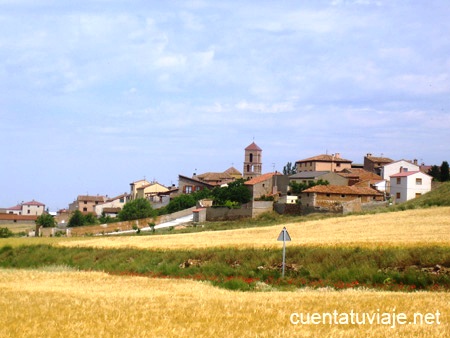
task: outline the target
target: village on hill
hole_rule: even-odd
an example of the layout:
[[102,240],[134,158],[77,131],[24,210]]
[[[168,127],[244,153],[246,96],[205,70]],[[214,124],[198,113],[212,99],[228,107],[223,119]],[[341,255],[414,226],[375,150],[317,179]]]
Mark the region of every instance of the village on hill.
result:
[[[178,185],[165,186],[156,181],[150,181],[143,179],[129,183],[129,191],[114,197],[95,195],[78,195],[68,207],[51,214],[59,225],[66,225],[71,215],[76,211],[98,217],[116,218],[127,202],[138,199],[144,199],[150,202],[153,209],[159,209],[168,205],[174,198],[220,187],[224,188],[233,182],[242,182],[250,194],[249,202],[238,206],[213,207],[213,201],[209,200],[200,201],[192,212],[197,221],[208,221],[254,217],[269,211],[275,211],[281,214],[305,214],[313,212],[329,212],[340,213],[357,212],[386,205],[397,204],[413,199],[432,190],[433,185],[432,166],[421,164],[416,160],[395,159],[373,156],[369,153],[364,156],[363,163],[356,164],[337,153],[331,154],[322,154],[304,159],[297,160],[294,164],[288,162],[282,172],[263,172],[263,150],[253,142],[244,149],[244,159],[241,172],[233,166],[221,172],[207,172],[190,176],[179,174]],[[0,223],[4,225],[19,223],[33,225],[38,217],[47,212],[45,203],[33,200],[10,207],[0,209]]]

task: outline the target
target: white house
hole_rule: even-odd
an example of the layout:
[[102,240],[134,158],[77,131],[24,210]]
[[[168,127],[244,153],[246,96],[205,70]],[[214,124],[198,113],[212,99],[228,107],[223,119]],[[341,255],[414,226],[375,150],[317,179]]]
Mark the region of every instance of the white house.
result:
[[4,209],[7,214],[25,215],[28,215],[39,216],[43,214],[45,210],[45,204],[39,202],[34,200],[27,202],[23,202],[20,204],[16,206]]
[[401,172],[418,171],[420,170],[420,167],[416,164],[413,163],[406,160],[400,160],[384,165],[381,169],[381,175],[384,180],[386,180],[386,187],[385,191],[390,192],[390,177],[393,175]]
[[108,216],[113,217],[115,217],[117,214],[130,199],[130,195],[129,195],[125,193],[116,197],[110,198],[105,202],[97,205],[93,208],[95,208],[95,213],[98,215],[102,215],[102,213],[104,213]]
[[417,197],[432,190],[431,189],[432,176],[431,176],[419,171],[403,171],[392,175],[390,177],[391,186],[390,189],[391,196],[394,198],[396,203],[400,203]]

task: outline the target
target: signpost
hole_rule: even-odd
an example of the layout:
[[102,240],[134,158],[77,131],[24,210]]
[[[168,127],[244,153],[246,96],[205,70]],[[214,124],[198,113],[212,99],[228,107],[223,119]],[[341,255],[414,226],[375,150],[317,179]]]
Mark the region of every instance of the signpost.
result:
[[286,229],[286,227],[285,226],[278,237],[277,241],[283,241],[283,248],[282,267],[282,278],[284,278],[285,272],[285,261],[286,241],[291,241],[291,239],[289,234]]

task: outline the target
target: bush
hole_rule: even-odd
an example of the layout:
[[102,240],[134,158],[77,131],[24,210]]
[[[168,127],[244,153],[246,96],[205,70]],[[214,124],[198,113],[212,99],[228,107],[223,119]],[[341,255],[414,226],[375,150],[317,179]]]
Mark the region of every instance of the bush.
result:
[[143,198],[139,198],[129,202],[124,205],[123,209],[119,212],[118,217],[121,221],[132,220],[147,218],[156,216],[156,212],[153,209],[149,201]]
[[5,227],[6,228],[0,228],[0,238],[5,238],[12,237],[13,235],[12,231],[9,229]]

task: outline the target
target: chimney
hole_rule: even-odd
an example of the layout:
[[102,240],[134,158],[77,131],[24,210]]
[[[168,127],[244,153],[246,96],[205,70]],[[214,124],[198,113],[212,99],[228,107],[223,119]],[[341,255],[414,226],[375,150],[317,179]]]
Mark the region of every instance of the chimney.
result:
[[400,173],[403,172],[403,167],[400,167],[400,172],[399,170]]
[[371,153],[367,153],[366,157],[372,157],[372,154]]
[[418,165],[418,161],[419,160],[415,159],[413,160],[413,164]]
[[341,158],[340,153],[335,153],[334,157],[335,155],[335,158]]

